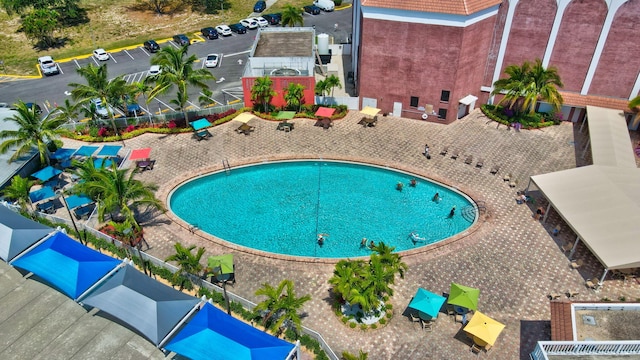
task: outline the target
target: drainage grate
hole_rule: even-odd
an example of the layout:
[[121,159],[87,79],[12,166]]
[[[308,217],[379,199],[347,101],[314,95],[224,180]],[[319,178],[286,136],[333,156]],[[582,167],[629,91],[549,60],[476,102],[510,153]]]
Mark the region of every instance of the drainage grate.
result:
[[584,315],[582,316],[583,324],[596,326],[597,324],[595,318],[592,316]]

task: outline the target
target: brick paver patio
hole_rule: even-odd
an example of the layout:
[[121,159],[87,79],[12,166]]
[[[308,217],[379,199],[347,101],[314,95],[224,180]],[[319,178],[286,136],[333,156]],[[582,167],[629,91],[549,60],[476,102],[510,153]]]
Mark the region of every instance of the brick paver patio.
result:
[[[404,256],[404,260],[410,267],[404,279],[397,280],[393,300],[394,316],[387,326],[377,330],[360,331],[348,328],[330,310],[328,281],[334,265],[263,256],[251,251],[241,251],[200,233],[192,234],[187,229],[188,225],[169,215],[143,214],[146,237],[151,246],[149,253],[161,259],[172,254],[175,241],[207,247],[207,255],[233,252],[236,256],[236,285],[228,289],[255,302],[261,300],[253,294],[265,282],[275,284],[286,278],[294,280],[298,295],[310,294],[313,298],[305,307],[304,325],[320,332],[338,355],[345,349],[355,354],[361,349],[369,354],[369,359],[474,359],[459,325],[442,313],[431,333],[424,332],[402,314],[417,288],[423,287],[437,293],[447,291],[452,281],[481,289],[479,310],[507,325],[491,353],[481,355],[497,359],[527,359],[537,340],[546,340],[550,337],[548,293],[578,291],[578,300],[617,299],[624,295],[628,301],[640,298],[640,287],[633,281],[607,280],[603,289],[597,293],[583,286],[586,279],[601,276],[603,268],[584,246],[579,246],[575,257],[584,259],[586,264],[577,270],[570,269],[568,257],[559,249],[563,241],[574,241],[575,237],[565,225],[557,238],[549,234],[560,221],[553,209],[546,224],[533,220],[536,207],[548,204],[536,191],[537,205],[516,205],[516,190],[526,188],[530,176],[589,164],[580,158],[586,139],[571,122],[540,130],[515,132],[488,120],[477,110],[466,118],[449,125],[443,125],[393,117],[381,117],[376,127],[364,128],[356,123],[361,116],[354,111],[327,130],[313,126],[315,121],[295,119],[295,130],[288,132],[276,131],[276,122],[253,120],[255,131],[248,136],[234,133],[237,124],[230,123],[210,129],[214,137],[197,143],[189,134],[173,135],[148,134],[126,141],[127,148],[153,147],[152,156],[157,161],[153,170],[139,174],[139,179],[159,185],[158,197],[164,202],[174,185],[199,173],[222,168],[222,160],[227,158],[232,167],[243,163],[295,157],[351,159],[386,165],[438,180],[462,190],[475,200],[485,202],[487,211],[470,234],[448,243]],[[466,154],[484,158],[484,167],[480,168],[463,163]],[[444,146],[460,150],[461,156],[456,160],[438,154]],[[520,182],[515,190],[502,180],[505,173],[512,173]],[[421,153],[426,142],[431,146],[432,159],[427,160]],[[489,171],[494,164],[501,164],[500,172],[493,176]],[[78,146],[79,142],[67,140],[65,146]]]

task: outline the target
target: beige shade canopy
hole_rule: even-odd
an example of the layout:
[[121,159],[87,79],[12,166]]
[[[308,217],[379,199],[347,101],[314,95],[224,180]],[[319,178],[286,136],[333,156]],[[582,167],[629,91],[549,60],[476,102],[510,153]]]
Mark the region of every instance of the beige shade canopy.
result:
[[239,115],[235,118],[232,120],[237,121],[244,123],[248,123],[252,118],[253,120],[254,116],[253,114],[249,112],[246,112]]
[[380,109],[367,106],[361,110],[360,113],[361,113],[368,116],[374,116],[378,114],[381,110]]

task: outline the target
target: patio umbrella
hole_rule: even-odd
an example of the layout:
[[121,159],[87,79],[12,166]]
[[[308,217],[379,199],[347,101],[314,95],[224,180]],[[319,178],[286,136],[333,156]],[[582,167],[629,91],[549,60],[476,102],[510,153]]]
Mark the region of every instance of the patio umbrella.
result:
[[289,120],[294,118],[296,114],[296,112],[294,111],[280,111],[276,117],[277,120]]
[[52,187],[45,186],[41,188],[41,189],[33,191],[29,193],[29,197],[32,203],[47,199],[54,197],[55,197],[55,193]]
[[150,156],[151,148],[144,148],[142,149],[136,149],[132,151],[129,157],[129,160],[139,160],[148,159]]
[[315,114],[315,116],[322,117],[330,117],[334,114],[336,110],[335,108],[319,107]]
[[96,146],[90,146],[84,145],[86,146],[82,146],[73,153],[73,156],[89,157],[90,156],[99,148]]
[[208,266],[213,269],[220,268],[216,273],[227,274],[234,273],[234,269],[233,254],[225,254],[218,256],[212,256],[208,257]]
[[117,145],[104,145],[100,150],[96,156],[103,157],[116,157],[119,151],[122,147],[123,146]]
[[97,158],[99,159],[94,159],[94,167],[97,168],[107,168],[111,166],[113,164],[113,160],[110,158]]
[[253,120],[254,116],[252,113],[246,112],[239,115],[232,120],[237,121],[244,123],[248,123],[252,118]]
[[190,126],[191,125],[195,131],[197,131],[210,126],[211,124],[207,119],[203,118],[192,122],[191,122]]
[[76,150],[76,149],[63,148],[59,148],[52,154],[52,158],[56,159],[57,160],[66,160],[70,158]]
[[42,181],[46,181],[62,173],[62,171],[51,166],[48,166],[30,175]]
[[65,200],[69,209],[71,210],[77,207],[85,205],[93,202],[92,200],[84,195],[71,195],[73,196],[66,197]]
[[465,332],[493,346],[497,338],[504,328],[505,325],[493,319],[478,311],[476,311],[471,319],[467,324],[464,329]]
[[425,314],[432,318],[436,318],[442,306],[446,300],[446,298],[431,292],[422,288],[418,288],[418,289],[412,300],[408,306]]
[[480,291],[479,289],[469,287],[454,283],[451,283],[451,286],[449,294],[448,303],[453,305],[457,305],[472,310],[476,310]]
[[370,116],[372,117],[375,116],[381,111],[380,109],[367,106],[359,112],[365,115]]

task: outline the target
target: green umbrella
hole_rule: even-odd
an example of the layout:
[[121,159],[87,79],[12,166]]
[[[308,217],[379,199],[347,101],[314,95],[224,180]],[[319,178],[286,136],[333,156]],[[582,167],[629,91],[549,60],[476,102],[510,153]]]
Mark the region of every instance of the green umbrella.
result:
[[276,117],[277,120],[289,120],[294,118],[296,114],[296,112],[294,111],[280,111]]
[[208,267],[212,269],[215,273],[220,274],[230,274],[234,273],[233,254],[226,254],[218,256],[212,256],[208,257]]
[[477,307],[480,290],[478,289],[469,287],[454,283],[451,283],[451,286],[448,299],[448,304],[457,305],[469,309],[473,310],[477,310]]

